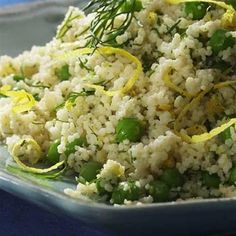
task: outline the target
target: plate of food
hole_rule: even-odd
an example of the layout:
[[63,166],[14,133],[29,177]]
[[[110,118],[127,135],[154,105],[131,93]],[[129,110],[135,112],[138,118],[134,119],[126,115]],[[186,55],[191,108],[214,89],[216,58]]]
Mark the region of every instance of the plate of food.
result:
[[[236,146],[235,117],[236,83],[236,6],[234,0],[221,1],[209,0],[126,0],[113,1],[93,0],[89,2],[78,1],[78,7],[70,7],[55,31],[54,37],[42,46],[35,46],[23,52],[24,46],[8,47],[10,41],[5,40],[1,47],[4,53],[15,54],[22,50],[18,56],[1,55],[0,60],[0,130],[1,142],[0,187],[12,193],[49,208],[82,220],[88,224],[107,227],[118,232],[148,233],[154,230],[160,234],[209,233],[233,232],[235,227],[233,223],[236,204]],[[12,10],[0,12],[0,18],[5,20],[4,25],[15,25],[10,15],[17,17],[17,22],[29,22],[28,33],[21,34],[21,28],[17,27],[16,35],[34,42],[35,35],[43,35],[44,31],[53,34],[51,30],[60,19],[61,10],[53,4],[39,2],[17,12]],[[34,24],[35,19],[40,19],[40,24]]]

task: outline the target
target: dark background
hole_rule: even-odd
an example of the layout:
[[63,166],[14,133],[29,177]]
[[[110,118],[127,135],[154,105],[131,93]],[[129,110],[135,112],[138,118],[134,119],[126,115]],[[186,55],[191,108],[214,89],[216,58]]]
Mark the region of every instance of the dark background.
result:
[[72,219],[67,216],[62,216],[47,211],[35,205],[18,198],[5,192],[0,190],[0,235],[3,236],[44,236],[78,236],[110,236],[111,233],[104,232],[107,230],[95,229],[87,226],[83,223],[78,220]]

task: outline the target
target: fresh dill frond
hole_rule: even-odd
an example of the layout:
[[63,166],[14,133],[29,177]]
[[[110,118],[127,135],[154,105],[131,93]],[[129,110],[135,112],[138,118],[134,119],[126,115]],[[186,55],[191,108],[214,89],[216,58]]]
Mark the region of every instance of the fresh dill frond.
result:
[[173,34],[171,33],[175,30],[177,30],[179,23],[180,25],[181,19],[180,19],[175,23],[168,29],[167,34]]
[[77,92],[72,92],[68,95],[67,102],[74,103],[76,99],[80,96],[87,96],[94,95],[94,91],[83,91],[79,93]]
[[[125,33],[125,32],[131,24],[132,20],[135,16],[135,12],[139,12],[142,8],[142,4],[140,0],[92,0],[87,6],[84,10],[91,10],[96,13],[94,20],[93,19],[90,26],[90,30],[91,34],[88,37],[88,42],[86,46],[96,48],[98,44],[105,46],[121,47],[116,41],[116,37],[121,35]],[[115,21],[121,16],[125,16],[119,26],[115,26]]]
[[71,27],[72,29],[72,22],[76,19],[81,18],[81,15],[79,14],[75,14],[75,10],[73,7],[72,9],[68,14],[67,18],[65,19],[63,24],[59,29],[56,36],[56,39],[62,39],[68,31]]
[[65,106],[66,102],[73,104],[75,103],[76,99],[80,96],[84,97],[86,96],[90,96],[95,94],[95,91],[93,90],[88,91],[84,90],[81,92],[73,92],[69,93],[69,94],[66,99],[66,101],[56,107],[55,110],[57,110]]
[[89,60],[85,59],[84,60],[80,58],[78,58],[79,62],[79,65],[81,69],[86,69],[88,71],[92,71],[94,70],[86,65],[88,61]]

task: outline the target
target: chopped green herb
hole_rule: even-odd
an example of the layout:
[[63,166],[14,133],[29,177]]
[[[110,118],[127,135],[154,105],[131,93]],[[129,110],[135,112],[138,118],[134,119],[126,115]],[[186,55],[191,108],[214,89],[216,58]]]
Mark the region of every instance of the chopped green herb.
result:
[[127,181],[129,182],[121,183],[114,189],[114,190],[112,194],[111,201],[114,204],[123,204],[125,199],[133,201],[138,200],[141,194],[140,187],[137,186],[135,182],[131,181]]
[[33,96],[36,101],[40,101],[41,99],[39,95],[40,94],[34,94]]
[[180,24],[181,20],[180,18],[175,24],[168,29],[167,34],[171,34],[174,30],[177,32],[178,25]]
[[76,151],[75,147],[78,146],[83,147],[84,145],[84,147],[88,146],[88,144],[86,139],[87,138],[83,136],[83,137],[78,138],[71,142],[66,144],[65,156],[66,154],[67,158],[70,154],[75,152]]
[[146,72],[150,70],[154,62],[155,63],[157,60],[155,58],[151,58],[147,53],[144,53],[142,57],[142,61],[143,71]]
[[87,96],[94,95],[95,91],[93,90],[91,91],[85,91],[77,93],[78,92],[71,92],[68,97],[67,100],[69,102],[74,103],[76,99],[80,96]]
[[234,167],[230,170],[229,183],[231,184],[235,184],[236,182],[236,167]]
[[69,80],[69,79],[71,75],[69,71],[69,66],[70,65],[66,64],[64,65],[60,68],[56,70],[56,74],[59,80],[63,81],[65,80]]
[[86,64],[88,60],[86,59],[84,60],[80,58],[78,58],[78,59],[80,63],[79,64],[81,69],[86,69],[88,71],[93,71],[93,69],[88,67]]
[[13,80],[19,82],[20,81],[24,81],[25,79],[25,77],[21,75],[14,75],[13,78]]
[[205,171],[203,172],[202,173],[202,183],[206,186],[212,188],[218,188],[220,184],[220,179],[218,175],[216,174],[209,174],[209,173]]
[[220,58],[216,56],[209,56],[208,58],[207,56],[205,63],[204,63],[208,69],[209,68],[217,69],[219,70],[225,74],[227,74],[231,73],[233,66],[228,62],[227,62]]
[[183,176],[182,176],[178,170],[179,169],[173,168],[169,168],[164,170],[162,175],[161,175],[160,179],[164,182],[170,187],[175,187],[182,186],[184,182]]
[[96,184],[97,190],[99,194],[99,195],[103,195],[107,194],[107,192],[104,186],[105,184],[102,178],[100,178],[96,180]]
[[153,181],[149,184],[150,186],[148,190],[149,194],[153,197],[154,202],[165,202],[169,200],[170,196],[170,189],[168,185],[164,182],[159,180],[154,180],[156,181]]
[[223,29],[219,29],[215,31],[208,42],[208,44],[211,48],[214,55],[216,55],[221,51],[226,50],[226,49],[231,47],[232,48],[235,44],[235,40],[228,30]]
[[232,127],[229,127],[226,129],[221,133],[219,135],[222,141],[224,142],[229,139],[231,139],[231,133],[230,128]]
[[93,90],[88,91],[84,90],[84,91],[77,93],[79,92],[72,92],[67,96],[66,101],[61,104],[55,108],[57,110],[63,107],[64,107],[66,102],[69,102],[73,104],[79,96],[90,96],[95,94],[95,91]]

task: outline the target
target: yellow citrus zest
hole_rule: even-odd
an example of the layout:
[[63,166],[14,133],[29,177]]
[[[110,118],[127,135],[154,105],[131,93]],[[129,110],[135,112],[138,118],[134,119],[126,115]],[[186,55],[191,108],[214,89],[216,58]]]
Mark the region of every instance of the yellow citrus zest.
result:
[[11,86],[7,85],[6,85],[0,88],[0,94],[2,94],[8,97],[12,98],[12,102],[13,106],[12,107],[13,111],[17,113],[21,113],[27,111],[29,111],[36,103],[36,102],[33,96],[25,91],[24,90],[14,91],[11,90]]
[[178,86],[173,83],[170,79],[170,76],[169,75],[171,70],[170,68],[166,70],[163,77],[163,80],[166,86],[172,90],[184,96],[191,98],[193,96],[191,95],[187,92]]
[[214,85],[215,90],[216,89],[220,89],[231,85],[235,85],[236,83],[236,81],[227,81],[223,82],[220,82]]
[[61,56],[57,57],[62,60],[66,60],[72,58],[82,55],[94,53],[97,53],[109,55],[114,54],[125,57],[136,65],[136,68],[134,73],[132,76],[121,89],[117,90],[111,91],[105,89],[104,86],[87,83],[83,84],[86,86],[90,88],[96,89],[98,91],[108,96],[113,96],[117,94],[121,95],[127,93],[133,87],[135,83],[139,78],[141,74],[142,70],[142,65],[139,59],[123,49],[110,47],[102,47],[97,49],[89,48],[78,49]]
[[195,135],[191,137],[191,141],[194,143],[203,142],[208,140],[219,134],[228,128],[232,125],[234,124],[235,126],[236,122],[236,118],[233,118],[231,119],[227,122],[218,127],[217,127],[213,129],[209,132],[204,133],[199,135]]
[[210,87],[204,91],[200,92],[197,97],[193,98],[191,102],[187,104],[179,114],[174,124],[174,130],[176,134],[180,136],[183,140],[187,142],[191,142],[191,137],[188,135],[178,131],[180,128],[180,122],[182,119],[190,109],[196,106],[205,95],[206,94],[213,88],[211,87]]
[[24,142],[31,146],[34,150],[34,154],[35,152],[37,156],[38,154],[40,159],[42,155],[41,147],[40,149],[40,147],[36,141],[32,139],[22,139],[16,143],[13,147],[11,153],[12,156],[14,161],[25,171],[33,173],[40,174],[48,173],[52,171],[57,169],[64,164],[65,161],[63,161],[59,162],[52,166],[48,168],[37,168],[29,166],[22,162],[18,156],[19,149],[22,145]]
[[[180,122],[187,112],[199,103],[202,98],[209,92],[213,89],[220,89],[227,86],[231,85],[236,84],[236,81],[224,81],[226,82],[222,82],[215,84],[216,85],[210,87],[204,91],[200,92],[197,97],[193,98],[191,102],[185,106],[178,116],[175,123],[174,124],[174,130],[176,134],[180,136],[183,140],[187,142],[194,143],[203,142],[208,140],[219,134],[232,125],[236,125],[236,118],[233,118],[228,121],[220,126],[213,129],[209,132],[201,133],[203,134],[198,134],[191,136],[190,136],[186,133],[183,131],[178,131],[180,128]],[[189,127],[185,130],[188,131]]]

